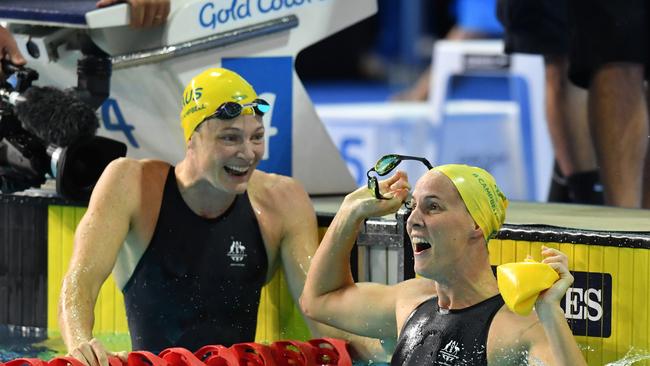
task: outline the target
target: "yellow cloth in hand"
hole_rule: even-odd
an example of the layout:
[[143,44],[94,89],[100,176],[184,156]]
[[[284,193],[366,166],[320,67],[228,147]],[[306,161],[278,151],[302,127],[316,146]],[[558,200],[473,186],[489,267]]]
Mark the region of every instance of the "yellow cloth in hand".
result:
[[526,316],[531,312],[540,292],[550,288],[559,278],[558,273],[548,264],[537,262],[531,259],[527,259],[523,262],[503,264],[497,267],[497,277],[498,287],[506,305],[512,311],[520,315]]

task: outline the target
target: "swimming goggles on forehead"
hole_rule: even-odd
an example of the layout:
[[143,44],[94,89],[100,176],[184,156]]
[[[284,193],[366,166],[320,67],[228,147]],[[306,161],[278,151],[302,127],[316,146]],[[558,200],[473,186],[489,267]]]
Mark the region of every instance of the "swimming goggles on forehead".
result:
[[429,170],[433,168],[432,164],[425,158],[412,156],[392,154],[382,156],[373,167],[367,171],[367,186],[374,194],[377,199],[388,199],[381,194],[377,178],[369,173],[374,172],[379,176],[383,176],[388,174],[392,171],[404,160],[414,160],[422,162]]
[[258,98],[254,100],[250,103],[242,104],[230,101],[221,104],[213,114],[204,119],[217,118],[223,120],[233,119],[241,115],[242,111],[246,108],[252,108],[256,116],[257,115],[262,116],[270,110],[270,105],[267,101]]

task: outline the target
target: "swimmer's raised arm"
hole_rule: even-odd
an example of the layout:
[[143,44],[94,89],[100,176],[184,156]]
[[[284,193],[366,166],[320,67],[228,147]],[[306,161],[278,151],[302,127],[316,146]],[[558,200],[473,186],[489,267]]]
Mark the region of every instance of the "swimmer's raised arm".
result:
[[268,190],[268,194],[273,196],[274,205],[278,210],[274,213],[282,219],[277,221],[282,225],[280,244],[280,259],[291,295],[297,303],[304,285],[311,259],[318,245],[318,228],[316,216],[310,198],[302,186],[293,178],[277,176],[278,183],[273,188]]
[[[310,263],[318,246],[318,228],[316,215],[310,198],[302,186],[293,178],[274,175],[267,175],[263,182],[267,187],[260,191],[254,191],[263,194],[266,205],[274,208],[273,214],[277,225],[281,226],[279,242],[280,260],[290,292],[297,304],[303,289]],[[390,357],[383,349],[378,340],[365,338],[351,334],[315,321],[309,318],[305,319],[313,338],[329,337],[347,340],[350,344],[353,357],[365,361],[384,362]],[[258,219],[265,220],[263,213]]]
[[511,362],[522,354],[522,346],[526,349],[527,364],[540,364],[552,366],[574,366],[587,365],[565,318],[559,302],[574,280],[568,269],[568,260],[566,255],[557,250],[544,247],[542,251],[543,261],[553,267],[560,274],[560,279],[549,289],[541,293],[535,305],[535,311],[525,317],[504,308],[495,318],[494,325],[490,330],[490,340],[491,348],[499,351],[493,351],[491,359],[492,363],[498,364]]
[[568,259],[565,254],[555,249],[544,247],[542,251],[544,258],[542,262],[548,264],[556,270],[560,278],[553,286],[541,294],[535,304],[535,310],[544,334],[531,342],[530,353],[531,357],[543,360],[550,365],[587,365],[567,323],[564,312],[560,306],[560,301],[572,284],[574,279],[568,269]]
[[301,306],[306,315],[316,320],[356,334],[377,338],[396,338],[397,332],[395,313],[398,289],[394,286],[372,283],[355,283],[350,268],[350,252],[358,235],[360,226],[366,218],[380,216],[394,212],[400,207],[408,193],[408,183],[404,174],[400,172],[380,183],[381,190],[391,199],[385,200],[375,199],[369,189],[362,187],[346,197],[323,239],[313,259],[301,299]]
[[69,267],[63,281],[59,304],[59,323],[64,341],[70,355],[90,366],[108,366],[107,352],[99,342],[93,339],[92,331],[94,323],[94,308],[101,287],[113,269],[119,251],[128,233],[134,213],[139,204],[139,192],[141,168],[138,162],[128,159],[118,159],[110,164],[103,173],[94,190],[86,213],[76,229],[73,252]]

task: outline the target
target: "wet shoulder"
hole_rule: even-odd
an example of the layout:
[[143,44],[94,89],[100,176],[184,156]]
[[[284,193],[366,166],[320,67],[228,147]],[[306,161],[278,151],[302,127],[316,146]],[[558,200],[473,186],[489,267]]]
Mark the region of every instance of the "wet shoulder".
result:
[[110,163],[104,171],[92,195],[97,199],[104,198],[113,200],[123,198],[132,205],[137,205],[141,200],[145,201],[149,199],[149,195],[154,193],[162,189],[169,168],[169,164],[161,161],[153,160],[139,160],[128,158],[118,158]]
[[281,175],[256,170],[250,180],[248,191],[251,201],[255,204],[269,208],[279,213],[289,212],[293,209],[299,208],[301,203],[312,205],[309,197],[304,188],[298,181],[293,178]]
[[139,184],[142,174],[142,169],[140,161],[129,158],[119,158],[112,161],[104,170],[98,182],[93,191],[92,198],[130,196],[137,193],[137,188],[141,185]]
[[139,164],[141,165],[142,173],[142,181],[147,183],[159,185],[164,185],[170,169],[171,165],[166,162],[158,160],[139,160]]
[[404,281],[396,285],[398,297],[404,301],[407,299],[414,299],[407,302],[418,301],[421,299],[428,299],[436,295],[435,281],[424,278],[412,278]]
[[101,177],[107,176],[117,181],[120,181],[126,183],[136,183],[141,180],[150,181],[158,179],[162,176],[166,177],[170,165],[165,162],[157,160],[140,160],[124,157],[113,160],[107,167]]
[[395,285],[396,293],[396,315],[397,329],[401,330],[403,325],[414,310],[423,303],[436,295],[435,282],[431,280],[422,278],[413,278]]

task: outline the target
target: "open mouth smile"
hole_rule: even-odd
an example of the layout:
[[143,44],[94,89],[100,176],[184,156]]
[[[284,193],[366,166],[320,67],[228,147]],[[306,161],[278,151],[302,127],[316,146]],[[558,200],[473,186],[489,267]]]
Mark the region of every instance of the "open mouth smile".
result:
[[232,166],[224,166],[224,169],[228,174],[236,176],[242,176],[246,175],[249,171],[250,170],[250,166],[234,166],[230,165]]
[[414,253],[418,254],[422,252],[431,248],[431,244],[423,239],[418,238],[414,238],[412,241]]

